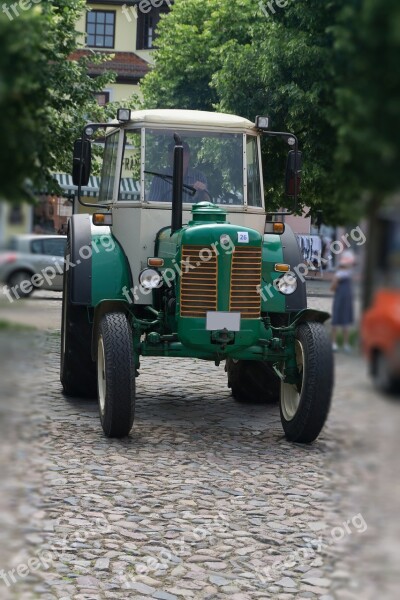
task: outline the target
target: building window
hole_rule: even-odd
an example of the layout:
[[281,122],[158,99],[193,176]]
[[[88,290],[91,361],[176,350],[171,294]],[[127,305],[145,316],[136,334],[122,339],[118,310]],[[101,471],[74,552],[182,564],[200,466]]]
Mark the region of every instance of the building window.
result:
[[92,10],[87,13],[86,29],[87,37],[87,44],[89,47],[104,48],[114,48],[115,34],[115,11],[108,11]]
[[156,28],[160,20],[161,15],[168,12],[168,6],[159,8],[155,8],[150,12],[145,14],[142,12],[138,11],[137,47],[137,49],[152,49],[154,46],[154,42],[156,38]]
[[8,221],[10,225],[22,225],[24,222],[24,217],[21,205],[12,205],[9,212]]
[[110,92],[106,91],[98,93],[96,93],[95,96],[97,102],[99,106],[104,106],[109,103],[110,99]]

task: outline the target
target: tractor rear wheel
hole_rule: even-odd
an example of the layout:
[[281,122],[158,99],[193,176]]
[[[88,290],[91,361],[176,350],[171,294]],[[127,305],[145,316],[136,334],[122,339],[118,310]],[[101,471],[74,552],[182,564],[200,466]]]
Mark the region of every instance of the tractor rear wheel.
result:
[[273,403],[279,401],[280,381],[270,363],[263,361],[256,361],[236,360],[229,358],[226,361],[225,369],[228,375],[228,386],[232,391],[232,395],[236,401],[244,403]]
[[307,322],[300,325],[296,330],[295,344],[296,360],[300,378],[297,384],[281,382],[280,401],[280,411],[282,424],[286,437],[289,441],[301,443],[311,443],[318,437],[325,423],[329,412],[333,388],[334,374],[333,356],[329,334],[322,324],[313,322]]
[[[61,354],[60,379],[66,396],[96,398],[97,390],[96,367],[91,355],[92,326],[89,320],[88,307],[73,305],[70,298],[70,269],[64,272],[63,284],[61,342]],[[70,240],[67,241],[66,256],[70,256]]]
[[133,424],[135,409],[135,365],[133,347],[132,330],[124,313],[108,313],[103,317],[98,330],[97,361],[98,395],[100,418],[103,430],[106,436],[112,438],[120,438],[128,436]]

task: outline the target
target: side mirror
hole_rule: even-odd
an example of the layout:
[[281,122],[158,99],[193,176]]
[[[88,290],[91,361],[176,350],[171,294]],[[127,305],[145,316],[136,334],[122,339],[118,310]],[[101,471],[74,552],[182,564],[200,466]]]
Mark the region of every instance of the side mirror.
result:
[[288,155],[286,167],[286,178],[285,184],[286,192],[287,196],[294,198],[300,195],[301,183],[302,161],[302,153],[299,151],[291,150]]
[[91,143],[87,140],[77,139],[74,144],[73,157],[72,174],[73,184],[76,186],[86,186],[88,183],[91,170]]

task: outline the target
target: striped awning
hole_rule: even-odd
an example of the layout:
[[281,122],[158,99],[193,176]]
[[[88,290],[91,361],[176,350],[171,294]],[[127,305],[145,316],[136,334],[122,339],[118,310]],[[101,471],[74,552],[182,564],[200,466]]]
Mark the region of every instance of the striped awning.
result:
[[[77,194],[78,187],[73,184],[72,177],[71,175],[62,173],[54,173],[53,176],[62,189],[69,194]],[[99,193],[100,181],[101,177],[90,176],[88,186],[82,187],[82,196],[87,197],[98,197]]]
[[[135,181],[133,178],[121,178],[120,195],[120,200],[127,201],[140,201],[140,182]],[[53,175],[53,176],[64,191],[69,194],[76,194],[78,189],[73,183],[71,174],[57,173]],[[101,180],[101,177],[94,176],[90,176],[88,185],[81,188],[82,190],[82,196],[87,197],[93,197],[98,198]]]
[[132,178],[121,178],[120,195],[120,199],[124,201],[140,201],[140,182],[136,181]]

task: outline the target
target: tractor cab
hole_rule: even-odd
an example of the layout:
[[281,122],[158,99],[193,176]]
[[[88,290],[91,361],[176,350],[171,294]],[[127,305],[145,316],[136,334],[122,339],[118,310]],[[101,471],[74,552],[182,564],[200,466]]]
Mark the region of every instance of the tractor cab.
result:
[[[179,224],[186,224],[193,220],[193,207],[199,203],[208,203],[216,214],[228,213],[230,224],[252,228],[262,235],[265,227],[264,193],[262,175],[260,136],[253,123],[239,117],[194,111],[158,110],[131,113],[129,124],[106,133],[99,202],[109,209],[112,215],[112,231],[118,232],[117,237],[125,252],[131,265],[133,280],[137,280],[149,257],[149,251],[155,244],[157,235],[173,224],[173,217]],[[182,149],[181,178],[182,197],[178,207],[174,190],[174,166],[176,138],[180,141]],[[138,289],[141,304],[150,304],[152,300]]]

